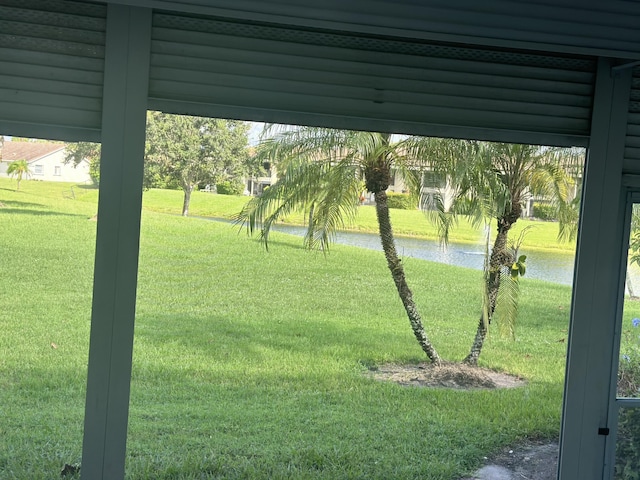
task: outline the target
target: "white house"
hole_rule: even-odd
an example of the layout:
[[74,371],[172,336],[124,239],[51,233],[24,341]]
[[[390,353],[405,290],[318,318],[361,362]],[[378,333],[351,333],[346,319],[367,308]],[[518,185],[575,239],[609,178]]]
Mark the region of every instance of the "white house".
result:
[[29,165],[30,179],[52,181],[80,183],[88,183],[92,181],[89,172],[89,162],[84,160],[75,167],[72,163],[65,164],[64,160],[66,155],[64,143],[56,142],[10,141],[5,141],[0,155],[0,176],[8,177],[7,170],[11,162],[19,160],[26,160]]

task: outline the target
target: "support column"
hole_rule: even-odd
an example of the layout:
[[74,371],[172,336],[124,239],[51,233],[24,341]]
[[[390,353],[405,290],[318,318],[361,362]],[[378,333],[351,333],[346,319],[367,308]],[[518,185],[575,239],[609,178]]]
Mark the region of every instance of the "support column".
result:
[[109,479],[123,479],[126,445],[136,293],[143,177],[143,167],[150,50],[151,10],[118,5],[108,4],[102,128],[102,153],[90,342],[81,476],[86,480]]
[[618,300],[625,202],[622,187],[622,171],[631,75],[630,69],[615,72],[611,71],[612,61],[601,58],[598,63],[589,150],[584,177],[580,224],[576,257],[563,408],[559,476],[560,480],[599,480],[603,478],[606,438],[600,428],[607,428],[610,378]]

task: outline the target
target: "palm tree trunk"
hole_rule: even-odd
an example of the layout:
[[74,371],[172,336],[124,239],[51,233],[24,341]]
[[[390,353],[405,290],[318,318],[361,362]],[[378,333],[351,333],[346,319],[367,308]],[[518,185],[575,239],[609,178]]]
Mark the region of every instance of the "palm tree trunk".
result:
[[[508,232],[519,217],[521,213],[521,208],[518,203],[508,213],[498,219],[498,232],[491,253],[489,263],[489,271],[487,279],[488,315],[487,321],[490,323],[495,311],[501,278],[501,268],[504,266],[510,266],[514,261],[513,256],[507,249]],[[469,353],[462,362],[471,365],[477,365],[486,337],[487,331],[487,327],[484,316],[482,314],[478,323],[476,334]]]
[[390,219],[386,191],[375,192],[376,210],[382,247],[395,284],[409,319],[414,334],[419,344],[430,360],[433,364],[437,365],[441,364],[441,359],[428,338],[424,329],[421,318],[416,305],[412,297],[412,292],[407,284],[403,267],[396,250]]

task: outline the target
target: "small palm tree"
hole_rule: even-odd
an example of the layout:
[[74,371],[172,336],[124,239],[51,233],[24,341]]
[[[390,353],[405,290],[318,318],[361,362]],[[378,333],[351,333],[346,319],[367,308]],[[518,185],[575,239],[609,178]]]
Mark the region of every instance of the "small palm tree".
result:
[[[485,303],[469,355],[464,359],[465,363],[476,365],[487,334],[487,327],[495,313],[502,279],[506,278],[505,292],[517,293],[517,280],[518,276],[524,273],[524,257],[517,257],[517,249],[510,245],[508,235],[513,226],[522,215],[524,202],[529,195],[538,195],[548,200],[556,209],[559,222],[559,238],[571,238],[575,233],[576,219],[574,175],[581,163],[580,151],[526,145],[495,143],[465,142],[454,140],[432,139],[420,146],[422,158],[426,158],[430,168],[447,176],[452,184],[455,194],[449,209],[445,209],[441,196],[437,195],[423,199],[422,206],[428,211],[439,226],[441,236],[445,241],[459,214],[468,215],[476,224],[496,220],[497,231],[485,269]],[[515,299],[511,298],[511,308],[505,309],[512,314],[504,317],[507,322],[515,322]],[[513,324],[507,328],[513,332]]]
[[12,177],[16,176],[17,180],[17,189],[19,192],[20,183],[23,178],[23,176],[26,177],[30,176],[31,172],[30,171],[29,166],[26,160],[18,160],[12,162],[7,169],[7,173]]
[[[390,272],[418,343],[433,364],[441,363],[440,357],[431,343],[425,331],[422,320],[405,277],[403,266],[397,254],[389,212],[386,191],[390,185],[392,168],[403,170],[410,166],[406,154],[415,138],[409,137],[393,143],[390,134],[371,132],[347,131],[310,127],[293,127],[278,131],[275,136],[262,142],[257,153],[264,160],[276,165],[280,173],[278,181],[258,197],[252,199],[238,215],[237,221],[247,226],[249,234],[259,230],[264,244],[268,244],[269,232],[276,221],[295,211],[306,211],[307,223],[305,245],[310,248],[327,249],[337,230],[356,215],[363,188],[374,195],[381,242]],[[278,127],[270,126],[266,129],[273,131]]]

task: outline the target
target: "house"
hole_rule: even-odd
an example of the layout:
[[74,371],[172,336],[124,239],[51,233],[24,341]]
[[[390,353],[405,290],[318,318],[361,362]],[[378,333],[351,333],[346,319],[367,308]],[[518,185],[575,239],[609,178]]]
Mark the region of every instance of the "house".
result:
[[[263,162],[261,171],[257,174],[251,175],[244,179],[245,186],[244,195],[260,196],[264,190],[276,182],[278,178],[276,167],[269,162]],[[253,158],[256,154],[256,148],[252,145],[249,149],[249,156]]]
[[621,312],[631,204],[640,201],[640,3],[633,1],[563,0],[508,0],[340,1],[131,0],[31,0],[27,2],[1,2],[0,129],[8,135],[102,143],[101,186],[98,221],[81,476],[87,480],[124,478],[137,284],[146,110],[257,121],[516,143],[587,148],[567,350],[558,475],[561,480],[612,479],[619,411],[640,408],[638,399],[617,398],[615,387],[622,320]]
[[65,144],[60,142],[20,141],[5,141],[1,151],[0,164],[0,175],[6,177],[8,168],[12,161],[26,160],[29,166],[30,174],[28,178],[35,180],[40,180],[79,183],[91,183],[89,172],[89,162],[84,160],[75,167],[72,163],[65,163]]
[[261,195],[265,188],[267,188],[273,184],[277,181],[276,169],[274,167],[265,168],[265,175],[251,176],[245,180],[245,189],[244,194],[247,195],[257,196]]

